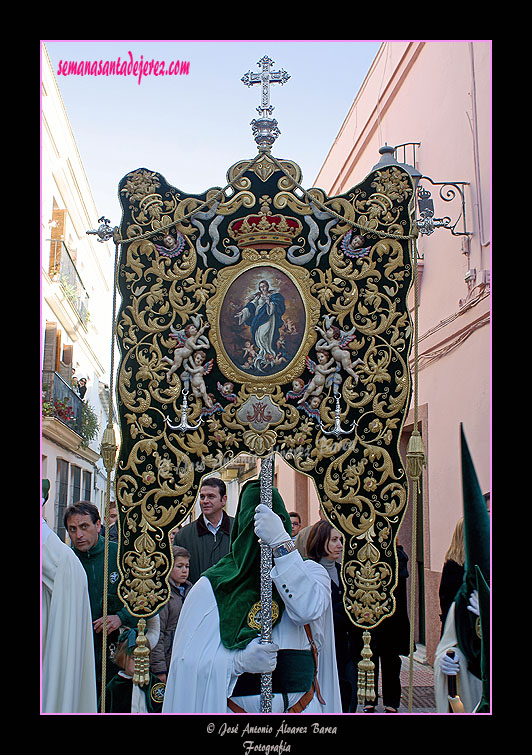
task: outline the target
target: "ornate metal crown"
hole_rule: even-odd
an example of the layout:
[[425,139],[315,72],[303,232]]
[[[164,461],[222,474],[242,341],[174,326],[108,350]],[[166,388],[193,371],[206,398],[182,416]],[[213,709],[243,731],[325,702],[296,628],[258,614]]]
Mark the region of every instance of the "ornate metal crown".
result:
[[233,221],[228,228],[228,233],[236,242],[239,247],[260,246],[264,248],[278,246],[287,246],[293,243],[293,239],[302,232],[302,223],[295,218],[278,215],[272,215],[268,208],[269,197],[263,197],[261,209],[256,215],[250,215]]

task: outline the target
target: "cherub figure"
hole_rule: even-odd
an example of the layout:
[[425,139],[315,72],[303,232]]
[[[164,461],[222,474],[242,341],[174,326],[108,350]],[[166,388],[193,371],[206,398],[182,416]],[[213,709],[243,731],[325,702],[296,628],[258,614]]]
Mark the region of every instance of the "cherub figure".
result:
[[284,320],[284,325],[283,330],[286,332],[290,334],[295,334],[297,333],[297,329],[295,324],[294,323],[290,318],[286,317]]
[[217,386],[218,390],[222,395],[225,399],[233,403],[237,402],[237,396],[234,392],[234,384],[228,381],[223,384],[217,381]]
[[366,241],[365,237],[355,233],[351,230],[347,232],[340,243],[340,248],[344,254],[355,259],[369,255],[371,248],[371,244],[368,246],[363,246]]
[[356,386],[359,379],[353,368],[359,364],[363,364],[363,360],[357,359],[352,362],[348,344],[355,339],[355,330],[354,326],[350,331],[343,331],[338,327],[332,324],[334,318],[325,318],[325,331],[317,325],[316,330],[320,333],[321,337],[316,344],[316,351],[319,349],[329,352],[334,361],[342,367],[347,373],[353,377]]
[[243,367],[252,367],[257,354],[254,344],[250,341],[246,340],[244,345],[243,356]]
[[165,235],[162,241],[162,245],[158,244],[154,242],[154,245],[160,254],[165,257],[170,258],[178,256],[182,252],[186,245],[185,238],[178,230],[177,233],[177,240],[169,233]]
[[200,318],[192,318],[192,322],[186,325],[184,329],[177,331],[172,327],[170,337],[177,340],[177,344],[175,348],[173,358],[163,357],[163,361],[168,362],[171,366],[167,373],[167,379],[178,369],[183,365],[186,359],[192,355],[194,351],[201,349],[209,348],[210,344],[208,340],[203,334],[209,327],[208,322],[200,328]]
[[287,360],[282,351],[279,351],[276,355],[271,357],[268,361],[270,364],[275,365],[282,364],[283,362],[287,362]]
[[307,400],[310,395],[315,396],[319,396],[323,390],[327,376],[335,372],[336,370],[335,362],[333,358],[328,360],[328,355],[326,351],[316,349],[317,364],[307,356],[306,360],[307,368],[315,375],[309,382],[298,404],[301,404]]
[[311,396],[310,400],[302,405],[301,409],[303,409],[308,416],[314,419],[319,421],[321,417],[320,411],[320,407],[322,399],[318,396]]
[[[208,408],[213,408],[213,400],[210,394],[208,394],[204,380],[204,375],[206,375],[212,370],[214,359],[209,360],[205,365],[204,363],[206,356],[205,352],[200,350],[187,358],[184,364],[186,375],[189,379],[193,395],[198,398],[202,399]],[[185,372],[182,377],[185,378]]]
[[286,397],[290,399],[300,398],[303,394],[305,387],[305,383],[303,379],[299,378],[295,378],[292,383],[292,389],[286,393]]

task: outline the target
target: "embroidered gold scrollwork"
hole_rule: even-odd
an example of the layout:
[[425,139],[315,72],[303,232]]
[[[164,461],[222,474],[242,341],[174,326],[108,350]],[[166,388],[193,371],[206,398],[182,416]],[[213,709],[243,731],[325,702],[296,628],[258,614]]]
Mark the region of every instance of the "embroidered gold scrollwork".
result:
[[[124,209],[122,237],[127,239],[120,262],[121,307],[115,328],[121,352],[117,386],[122,441],[116,475],[116,495],[121,521],[119,594],[135,615],[154,614],[169,597],[170,531],[192,511],[201,479],[242,453],[263,456],[275,451],[296,470],[312,477],[326,517],[345,537],[342,570],[346,611],[357,626],[372,628],[394,612],[397,571],[394,543],[407,503],[407,482],[399,452],[399,439],[412,390],[408,362],[412,331],[407,300],[413,274],[408,245],[401,237],[409,232],[412,179],[400,168],[378,170],[343,196],[328,198],[320,188],[299,192],[300,168],[289,161],[280,161],[283,171],[267,154],[254,161],[241,161],[229,170],[230,190],[211,189],[201,196],[187,196],[167,184],[161,175],[143,169],[126,175],[120,192]],[[285,308],[277,338],[256,363],[249,322],[241,313],[252,301],[272,301],[275,295],[283,298]],[[252,245],[248,238],[255,230],[275,235],[267,219],[276,221],[278,234],[288,240]]]

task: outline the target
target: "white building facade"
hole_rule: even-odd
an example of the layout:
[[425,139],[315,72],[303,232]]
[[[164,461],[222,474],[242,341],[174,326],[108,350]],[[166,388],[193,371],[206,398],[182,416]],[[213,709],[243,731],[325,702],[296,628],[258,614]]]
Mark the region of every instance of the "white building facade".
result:
[[[41,207],[41,334],[42,414],[41,433],[42,477],[50,480],[51,486],[48,500],[43,509],[43,514],[50,527],[64,537],[62,512],[68,505],[78,500],[91,500],[103,512],[107,476],[99,451],[102,434],[108,420],[114,248],[112,242],[101,243],[95,235],[87,235],[87,231],[97,228],[100,215],[96,207],[47,53],[43,45],[41,63]],[[86,379],[86,392],[82,399],[78,387],[80,378]]]

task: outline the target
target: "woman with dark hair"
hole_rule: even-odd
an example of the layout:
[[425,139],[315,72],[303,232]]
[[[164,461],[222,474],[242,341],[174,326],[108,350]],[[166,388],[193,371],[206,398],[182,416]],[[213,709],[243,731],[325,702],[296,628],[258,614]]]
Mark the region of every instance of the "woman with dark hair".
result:
[[343,712],[353,712],[357,700],[353,703],[355,688],[354,666],[350,663],[352,655],[352,641],[353,627],[345,611],[343,604],[343,587],[340,577],[340,566],[338,560],[342,552],[343,542],[341,533],[337,530],[326,520],[320,520],[312,528],[308,536],[306,548],[308,558],[321,564],[328,572],[331,582],[331,588],[336,657]]
[[[343,712],[354,712],[357,706],[356,691],[356,670],[362,647],[362,631],[350,622],[342,602],[343,587],[340,577],[340,566],[337,560],[341,552],[341,535],[329,522],[322,520],[313,526],[307,539],[307,556],[325,566],[331,578],[331,587],[338,673],[342,698]],[[379,664],[381,669],[382,683],[382,700],[385,713],[397,713],[400,704],[401,692],[400,672],[401,668],[400,654],[406,656],[409,652],[409,622],[407,609],[406,586],[408,557],[399,543],[397,547],[398,567],[398,582],[396,592],[396,609],[392,617],[372,631],[372,659],[375,664],[375,679],[379,680]],[[365,713],[376,712],[376,702],[367,702],[363,709]]]

